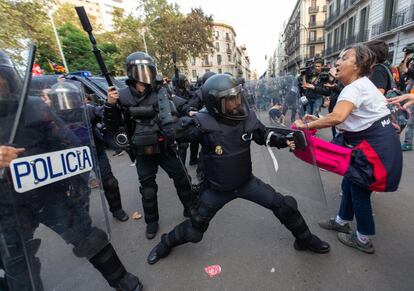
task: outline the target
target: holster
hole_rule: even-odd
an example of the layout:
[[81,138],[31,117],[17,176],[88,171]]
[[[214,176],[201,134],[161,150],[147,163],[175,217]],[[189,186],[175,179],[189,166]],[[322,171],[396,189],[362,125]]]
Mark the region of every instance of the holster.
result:
[[159,136],[159,128],[157,124],[151,124],[145,125],[141,124],[137,124],[134,133],[132,137],[132,144],[134,148],[137,155],[149,155],[158,154],[161,152],[161,148]]

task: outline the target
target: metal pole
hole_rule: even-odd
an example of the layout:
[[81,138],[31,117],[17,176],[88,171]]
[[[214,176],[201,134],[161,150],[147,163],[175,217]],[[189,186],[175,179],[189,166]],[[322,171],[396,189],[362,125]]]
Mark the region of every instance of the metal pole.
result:
[[146,54],[148,54],[148,52],[145,36],[145,27],[143,27],[141,31],[142,31],[141,35],[142,35],[143,40]]
[[57,42],[59,51],[65,68],[66,73],[70,73],[69,72],[65,57],[63,53],[62,47],[60,41],[56,27],[54,21],[52,14],[48,10],[48,15],[51,21],[53,29]]

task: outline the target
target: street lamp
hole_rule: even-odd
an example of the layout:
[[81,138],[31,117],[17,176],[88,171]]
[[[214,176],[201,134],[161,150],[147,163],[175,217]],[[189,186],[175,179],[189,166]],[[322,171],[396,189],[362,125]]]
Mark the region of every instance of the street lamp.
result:
[[57,42],[59,51],[65,68],[66,73],[69,73],[68,67],[66,61],[62,48],[58,33],[56,28],[52,14],[49,9],[47,13],[50,19],[52,26]]
[[155,18],[151,20],[151,21],[141,28],[140,32],[143,39],[145,50],[145,51],[148,55],[148,51],[146,42],[145,35],[147,28],[147,26],[154,22],[155,21],[159,20],[160,18],[160,16],[153,17]]

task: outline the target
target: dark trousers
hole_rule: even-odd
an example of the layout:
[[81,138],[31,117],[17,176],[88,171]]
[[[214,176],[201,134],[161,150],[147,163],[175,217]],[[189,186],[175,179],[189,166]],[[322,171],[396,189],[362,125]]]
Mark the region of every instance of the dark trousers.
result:
[[185,170],[174,152],[170,150],[163,151],[159,154],[149,155],[138,155],[136,159],[136,167],[139,179],[141,185],[140,190],[142,196],[142,200],[145,218],[146,223],[158,221],[159,217],[158,213],[157,192],[156,175],[158,171],[158,167],[162,168],[174,182],[179,198],[185,209],[191,207],[192,199],[191,185],[187,178]]
[[[4,190],[0,190],[0,197],[2,201],[6,200],[8,195],[23,195],[11,203],[0,203],[0,226],[1,236],[0,245],[1,263],[6,275],[7,284],[11,290],[32,291],[32,282],[38,290],[43,290],[40,274],[40,260],[35,256],[40,246],[41,239],[33,239],[34,233],[40,223],[44,225],[62,237],[67,243],[72,245],[75,256],[91,258],[101,249],[108,244],[106,233],[92,226],[92,221],[87,211],[89,207],[89,197],[69,197],[66,193],[39,191],[32,195],[24,194],[8,193]],[[88,243],[93,241],[93,244]]]
[[343,220],[352,221],[355,215],[357,225],[357,229],[359,233],[366,235],[375,235],[375,226],[373,217],[372,212],[371,201],[370,199],[372,191],[361,187],[352,182],[344,177],[342,181],[342,198],[339,211],[339,215]]
[[172,248],[183,244],[189,242],[195,243],[201,241],[204,233],[207,229],[211,220],[220,209],[229,202],[237,198],[240,198],[254,202],[272,211],[285,227],[290,230],[299,243],[305,245],[310,243],[312,236],[308,227],[297,207],[296,200],[292,197],[283,195],[275,191],[270,185],[266,184],[256,177],[252,177],[247,183],[236,190],[224,192],[218,191],[208,188],[202,192],[195,210],[191,215],[191,219],[184,221],[167,234],[164,234],[161,239],[161,243],[168,248]]

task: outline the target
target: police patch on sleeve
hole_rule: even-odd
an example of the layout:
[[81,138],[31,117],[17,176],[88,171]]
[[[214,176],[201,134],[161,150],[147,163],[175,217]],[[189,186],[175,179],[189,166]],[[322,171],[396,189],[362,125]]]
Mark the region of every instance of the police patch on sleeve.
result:
[[85,172],[91,171],[93,167],[91,152],[88,146],[86,146],[45,153],[16,159],[11,162],[10,167],[14,188],[16,192],[21,193],[41,187]]

